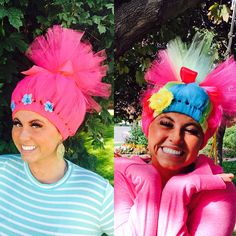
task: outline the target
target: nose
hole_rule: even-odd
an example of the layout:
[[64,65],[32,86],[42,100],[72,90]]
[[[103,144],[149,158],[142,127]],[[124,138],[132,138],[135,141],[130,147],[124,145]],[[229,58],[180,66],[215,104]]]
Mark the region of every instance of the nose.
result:
[[19,138],[22,142],[30,140],[31,135],[30,134],[29,130],[26,128],[22,128],[20,132],[18,138],[19,136]]
[[179,145],[183,144],[184,140],[183,134],[180,129],[176,129],[178,128],[174,129],[173,129],[169,136],[169,139],[172,144]]

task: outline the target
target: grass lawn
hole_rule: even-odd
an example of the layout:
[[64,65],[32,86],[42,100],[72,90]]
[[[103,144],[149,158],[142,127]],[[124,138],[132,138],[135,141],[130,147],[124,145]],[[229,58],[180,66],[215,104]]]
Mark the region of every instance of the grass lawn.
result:
[[114,129],[113,125],[109,125],[111,126],[105,127],[104,134],[104,138],[105,144],[104,149],[93,149],[93,147],[91,143],[92,141],[90,137],[84,136],[85,140],[85,148],[86,146],[88,152],[91,154],[95,155],[97,158],[96,172],[102,176],[106,179],[108,179],[113,186],[114,182],[114,160],[113,162],[114,154]]

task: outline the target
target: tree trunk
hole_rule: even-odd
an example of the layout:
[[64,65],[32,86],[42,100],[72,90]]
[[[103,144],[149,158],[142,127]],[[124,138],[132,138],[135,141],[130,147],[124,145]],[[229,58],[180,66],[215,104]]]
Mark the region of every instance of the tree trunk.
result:
[[223,140],[226,128],[226,126],[227,125],[223,124],[219,127],[217,134],[216,139],[217,137],[217,157],[219,161],[219,163],[222,167],[223,159]]
[[201,0],[142,0],[118,1],[118,0],[114,3],[116,4],[115,13],[115,38],[116,36],[115,45],[115,51],[116,57],[121,55],[127,50],[131,48],[134,44],[136,42],[143,38],[148,33],[153,30],[158,31],[161,25],[167,21],[167,20],[175,17],[182,13],[189,8],[197,5]]

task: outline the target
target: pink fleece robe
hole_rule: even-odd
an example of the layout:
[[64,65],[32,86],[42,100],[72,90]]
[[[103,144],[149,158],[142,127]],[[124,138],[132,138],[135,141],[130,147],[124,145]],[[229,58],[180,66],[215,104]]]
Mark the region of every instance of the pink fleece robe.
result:
[[195,170],[187,174],[183,174],[172,177],[166,184],[162,190],[160,176],[155,168],[151,165],[147,164],[137,157],[131,159],[125,158],[115,158],[115,235],[118,236],[211,236],[232,236],[236,218],[236,189],[232,183],[225,184],[219,176],[213,174],[223,173],[219,166],[215,166],[210,159],[200,154],[195,165]]

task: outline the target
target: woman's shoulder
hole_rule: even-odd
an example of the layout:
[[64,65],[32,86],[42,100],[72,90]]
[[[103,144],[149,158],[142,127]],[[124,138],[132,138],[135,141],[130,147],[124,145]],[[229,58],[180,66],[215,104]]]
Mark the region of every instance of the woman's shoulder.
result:
[[0,155],[0,163],[4,164],[2,163],[15,162],[22,162],[22,160],[20,154],[2,154],[4,155]]
[[90,170],[86,169],[71,162],[69,162],[71,166],[72,165],[73,166],[72,177],[73,178],[85,181],[94,183],[95,182],[102,187],[106,188],[106,187],[109,183],[109,181],[104,178],[100,175]]
[[139,177],[153,179],[155,175],[159,180],[159,175],[154,166],[150,164],[147,163],[146,160],[143,159],[138,156],[134,156],[130,158],[125,158],[121,157],[115,158],[115,174],[120,174],[129,178],[133,178]]
[[125,168],[131,165],[136,164],[146,164],[144,160],[138,156],[133,156],[131,157],[115,157],[114,159],[115,165],[115,169]]

